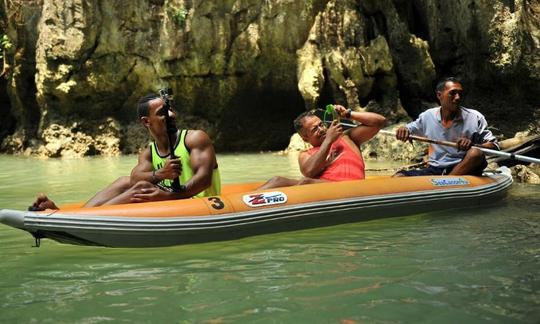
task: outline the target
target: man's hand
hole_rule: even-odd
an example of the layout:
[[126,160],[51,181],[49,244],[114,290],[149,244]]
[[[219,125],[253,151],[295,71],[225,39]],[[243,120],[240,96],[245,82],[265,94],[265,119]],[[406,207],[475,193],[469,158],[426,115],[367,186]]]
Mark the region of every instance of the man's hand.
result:
[[340,105],[333,105],[334,110],[343,118],[346,118],[347,109],[344,107]]
[[405,127],[401,127],[396,130],[396,138],[404,142],[411,139],[409,139],[410,134],[409,130]]
[[469,139],[464,137],[457,139],[457,146],[458,150],[465,151],[469,150],[469,149],[472,145],[472,141]]
[[334,120],[326,132],[326,136],[324,141],[328,141],[329,145],[330,144],[334,142],[343,135],[343,130],[339,122],[335,120]]
[[156,175],[160,180],[167,179],[173,180],[180,176],[181,172],[182,172],[182,168],[180,159],[168,159],[165,164],[162,168],[156,171]]
[[326,161],[325,168],[329,166],[343,155],[343,153],[342,151],[334,150],[330,152],[331,153],[327,156]]
[[158,188],[159,187],[151,186],[153,187],[148,187],[137,189],[133,194],[130,200],[132,204],[133,203],[139,203],[153,201],[157,201],[170,199],[168,193]]

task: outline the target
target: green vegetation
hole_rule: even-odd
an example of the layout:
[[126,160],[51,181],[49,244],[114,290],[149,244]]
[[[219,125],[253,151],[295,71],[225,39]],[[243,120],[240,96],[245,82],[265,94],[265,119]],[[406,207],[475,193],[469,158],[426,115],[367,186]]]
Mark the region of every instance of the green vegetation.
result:
[[4,34],[1,34],[0,39],[0,58],[2,58],[4,57],[4,53],[10,50],[12,47],[13,46],[8,36]]
[[13,46],[8,36],[4,34],[0,34],[0,77],[7,75],[9,64],[8,66],[7,60],[7,56],[5,55]]
[[178,9],[173,9],[172,17],[174,22],[181,28],[184,28],[185,26],[186,20],[188,13],[188,11],[184,8],[183,7]]
[[305,7],[307,11],[311,12],[313,9],[313,0],[306,0],[305,3]]

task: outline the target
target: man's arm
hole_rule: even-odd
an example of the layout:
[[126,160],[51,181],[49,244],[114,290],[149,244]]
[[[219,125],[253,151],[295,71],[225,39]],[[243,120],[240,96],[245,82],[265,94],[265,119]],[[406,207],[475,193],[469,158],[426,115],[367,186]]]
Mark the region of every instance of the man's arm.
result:
[[493,142],[486,142],[479,146],[486,148],[496,150],[500,150],[499,146],[495,143]]
[[500,150],[500,148],[496,138],[488,128],[487,121],[483,115],[479,115],[477,122],[478,126],[477,131],[471,138],[459,138],[457,141],[459,150],[466,151],[472,146],[475,145],[489,149]]
[[335,160],[336,156],[328,156],[331,146],[338,138],[342,136],[343,132],[341,125],[335,121],[334,121],[326,131],[326,136],[318,151],[314,154],[310,156],[307,152],[302,152],[299,156],[299,165],[301,173],[308,178],[317,178],[320,173]]
[[404,126],[399,127],[396,131],[396,139],[403,141],[410,141],[409,136],[414,135],[425,136],[425,120],[427,117],[426,112],[422,112],[416,120],[411,122]]
[[151,159],[151,154],[150,149],[151,148],[147,147],[139,154],[138,158],[138,162],[136,166],[132,169],[130,177],[130,181],[132,186],[139,181],[146,181],[154,183],[152,180],[153,169]]
[[[338,105],[335,105],[334,108],[341,116],[361,123],[362,124],[346,132],[349,137],[358,146],[367,141],[377,134],[380,129],[383,128],[386,123],[386,118],[381,115],[376,113],[366,112],[357,112],[348,110],[342,106]],[[348,112],[350,112],[350,116],[347,116]]]
[[173,193],[176,197],[172,199],[190,198],[211,186],[213,172],[217,164],[216,157],[212,141],[204,131],[200,130],[189,130],[185,140],[186,146],[190,151],[190,162],[193,172],[193,176],[187,183],[183,184],[186,188],[178,193]]
[[139,154],[138,163],[132,170],[130,178],[131,186],[135,185],[139,181],[147,181],[153,184],[156,184],[162,180],[167,179],[174,179],[180,175],[181,171],[181,164],[179,159],[167,160],[162,168],[155,171],[153,169],[151,153],[150,147],[147,147]]
[[[457,140],[457,146],[458,150],[465,151],[469,150],[470,148],[474,146],[474,144],[472,140],[471,139],[462,137]],[[479,144],[477,144],[478,146],[490,149],[498,150],[500,149],[496,140],[492,141],[486,142]]]
[[496,137],[493,134],[488,128],[488,124],[484,116],[482,115],[481,115],[478,121],[478,126],[479,130],[478,133],[481,139],[482,143],[480,146],[490,149],[500,150],[499,144]]

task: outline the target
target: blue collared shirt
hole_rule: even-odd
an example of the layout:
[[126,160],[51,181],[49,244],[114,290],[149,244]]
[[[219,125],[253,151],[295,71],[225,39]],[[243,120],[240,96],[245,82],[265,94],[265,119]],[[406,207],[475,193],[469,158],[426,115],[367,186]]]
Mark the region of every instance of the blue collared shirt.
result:
[[[473,140],[473,136],[476,136],[474,144],[480,144],[488,142],[492,142],[498,147],[497,140],[490,130],[487,129],[487,122],[484,116],[476,110],[460,107],[460,111],[449,128],[445,128],[442,123],[441,114],[441,107],[436,107],[427,110],[420,115],[418,119],[406,125],[410,133],[414,135],[427,137],[436,140],[440,140],[456,142],[460,138],[465,137]],[[436,167],[446,167],[457,164],[462,160],[466,153],[465,151],[459,151],[454,147],[432,144],[429,154],[429,164]]]

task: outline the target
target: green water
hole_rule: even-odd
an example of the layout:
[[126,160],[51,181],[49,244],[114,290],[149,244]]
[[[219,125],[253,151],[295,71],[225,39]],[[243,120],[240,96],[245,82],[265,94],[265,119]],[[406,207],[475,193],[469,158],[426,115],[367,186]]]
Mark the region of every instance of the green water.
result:
[[[259,236],[232,241],[154,249],[116,249],[63,245],[44,239],[41,248],[32,248],[33,240],[29,234],[0,225],[0,323],[73,323],[131,322],[176,323],[421,323],[539,323],[540,316],[540,186],[514,184],[507,199],[488,208],[440,212],[286,233]],[[128,174],[136,157],[96,158],[77,160],[39,160],[0,155],[0,208],[22,209],[29,205],[37,192],[46,192],[57,201],[64,203],[84,200],[118,176]],[[270,154],[218,155],[224,183],[263,180],[274,174],[297,176],[296,159]],[[370,168],[387,166],[368,162]]]

